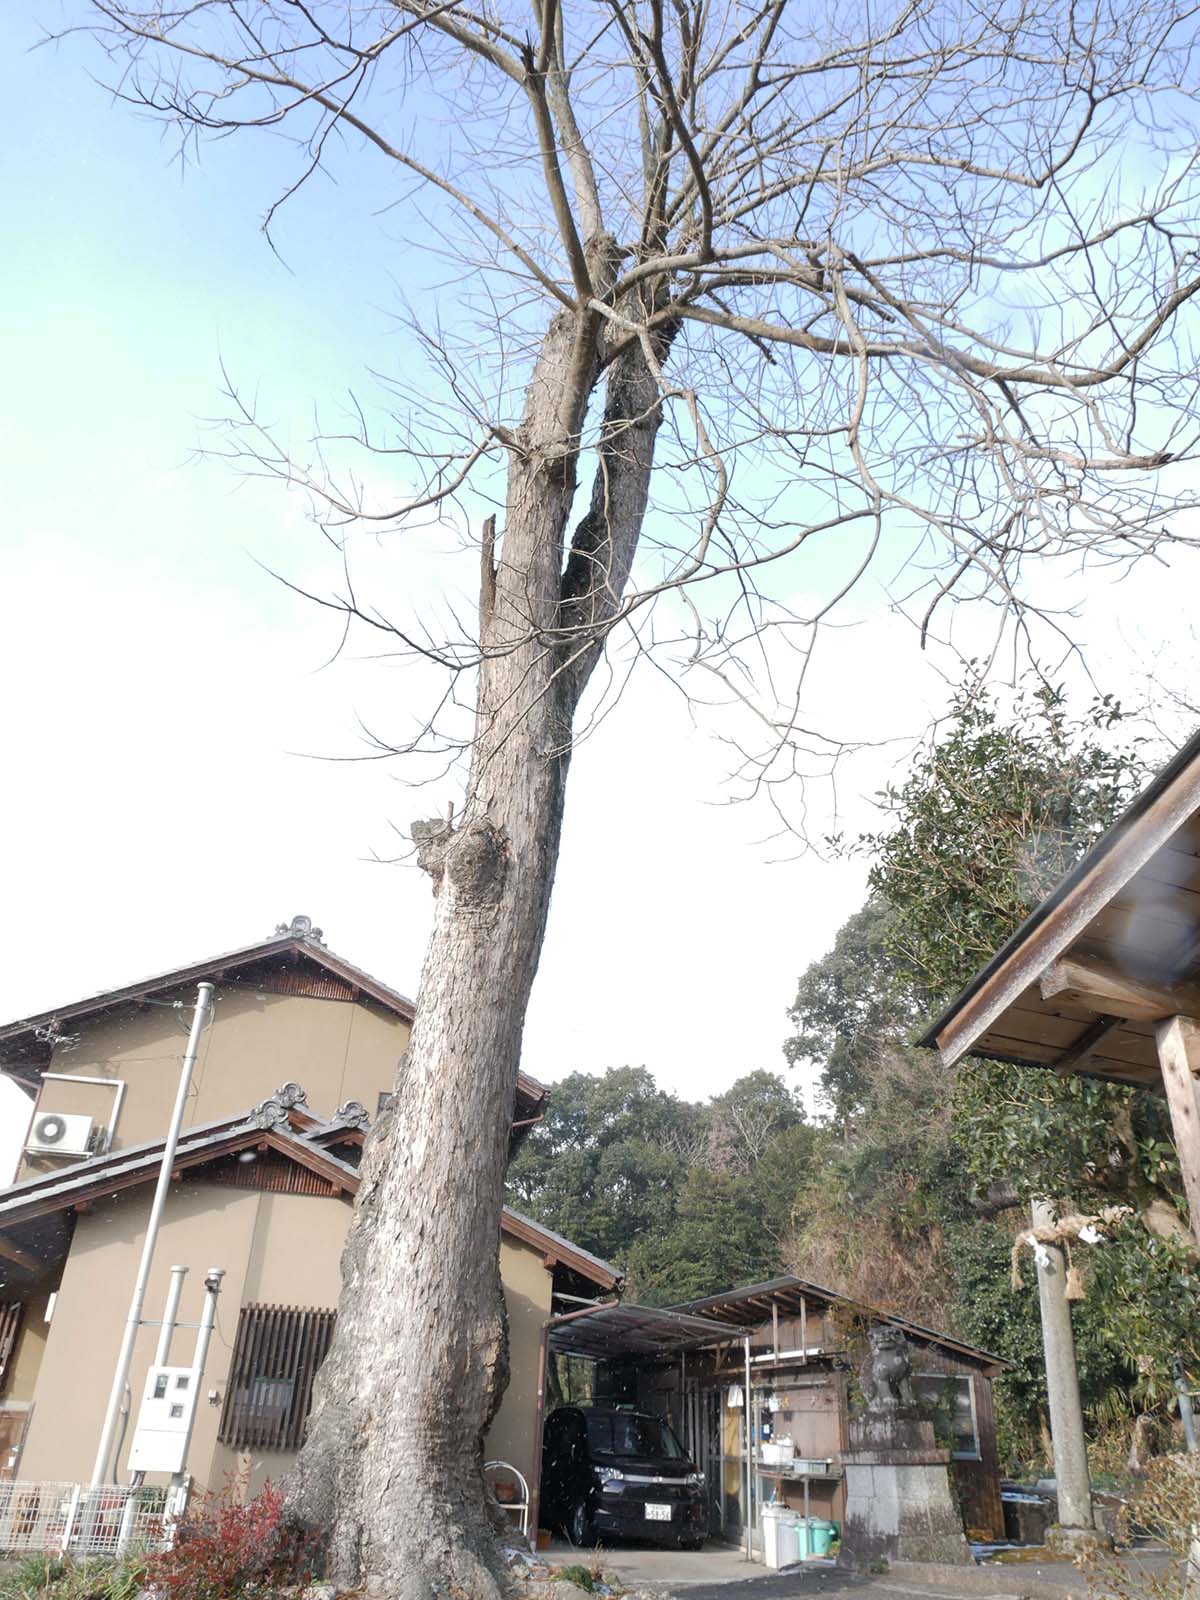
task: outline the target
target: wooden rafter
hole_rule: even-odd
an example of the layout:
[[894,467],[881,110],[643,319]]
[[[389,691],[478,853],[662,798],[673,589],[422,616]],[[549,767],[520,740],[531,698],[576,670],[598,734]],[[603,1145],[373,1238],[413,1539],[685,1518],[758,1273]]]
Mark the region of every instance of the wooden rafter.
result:
[[34,1257],[14,1244],[4,1236],[0,1234],[0,1256],[23,1270],[36,1273],[41,1270],[42,1264]]
[[1102,1014],[1085,1028],[1077,1039],[1059,1058],[1054,1069],[1061,1074],[1079,1070],[1107,1036],[1121,1026],[1126,1019],[1120,1016]]
[[1068,998],[1108,1016],[1119,1013],[1121,1018],[1156,1022],[1177,1015],[1200,1015],[1200,986],[1194,983],[1166,984],[1143,979],[1125,972],[1113,964],[1089,958],[1067,955],[1049,965],[1040,975],[1039,988],[1043,999]]

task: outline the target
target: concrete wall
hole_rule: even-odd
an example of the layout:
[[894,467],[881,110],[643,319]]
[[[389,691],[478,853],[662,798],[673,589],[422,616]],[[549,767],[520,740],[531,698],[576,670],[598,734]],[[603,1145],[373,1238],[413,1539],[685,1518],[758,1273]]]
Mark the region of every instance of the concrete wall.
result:
[[[359,1099],[374,1117],[379,1093],[392,1088],[399,1058],[408,1044],[409,1025],[372,1001],[351,1002],[259,992],[249,985],[218,986],[215,1017],[202,1036],[185,1127],[248,1110],[288,1080],[300,1083],[314,1112],[327,1117],[346,1099]],[[162,1138],[169,1123],[191,1013],[154,1005],[143,1009],[129,1008],[81,1025],[79,1045],[56,1049],[49,1070],[73,1076],[126,1081],[126,1090],[114,1139],[114,1149]],[[114,1089],[52,1080],[41,1085],[36,1111],[86,1114],[107,1126],[113,1113]],[[24,1160],[17,1179],[62,1167],[62,1157],[30,1158]]]
[[[189,1266],[180,1320],[195,1321],[202,1307],[204,1271],[210,1266],[225,1267],[218,1325],[200,1393],[217,1390],[218,1404],[200,1399],[188,1468],[198,1483],[216,1489],[236,1473],[248,1471],[252,1488],[284,1476],[294,1458],[291,1452],[240,1453],[219,1443],[217,1433],[241,1305],[253,1303],[284,1304],[326,1309],[336,1306],[340,1285],[340,1256],[351,1211],[349,1200],[258,1192],[196,1182],[176,1185],[167,1204],[148,1293],[146,1316],[160,1315],[173,1262]],[[19,1471],[24,1480],[86,1481],[90,1475],[150,1202],[147,1187],[105,1200],[79,1219],[50,1325],[37,1323],[45,1347],[40,1366],[21,1352],[10,1398],[33,1398],[34,1410]],[[538,1250],[506,1238],[501,1245],[501,1270],[510,1321],[512,1379],[488,1439],[487,1455],[512,1461],[531,1479],[535,1457],[535,1422],[540,1332],[550,1310],[552,1275]],[[138,1336],[131,1375],[132,1414],[118,1460],[119,1475],[124,1479],[130,1439],[158,1331],[147,1327]],[[171,1360],[183,1365],[190,1361],[194,1335],[185,1329],[176,1338]]]

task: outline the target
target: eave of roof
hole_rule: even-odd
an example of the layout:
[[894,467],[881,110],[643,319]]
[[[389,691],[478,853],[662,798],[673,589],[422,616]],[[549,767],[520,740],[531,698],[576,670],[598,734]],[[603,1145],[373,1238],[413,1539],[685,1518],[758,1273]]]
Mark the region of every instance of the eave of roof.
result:
[[[75,1166],[33,1176],[0,1192],[0,1230],[152,1180],[160,1170],[165,1141],[158,1140],[96,1156]],[[343,1192],[351,1194],[357,1190],[358,1170],[305,1137],[282,1127],[265,1127],[247,1114],[201,1125],[180,1134],[172,1169],[176,1174],[259,1144],[273,1148],[336,1184]]]
[[558,1263],[573,1270],[605,1290],[616,1288],[623,1280],[623,1275],[619,1269],[551,1230],[506,1206],[503,1215],[503,1225],[510,1234],[540,1249]]
[[[218,975],[231,974],[273,957],[294,955],[308,959],[409,1023],[415,1019],[415,1002],[368,974],[315,939],[289,934],[280,934],[251,945],[113,989],[0,1026],[0,1071],[5,1071],[5,1047],[30,1042],[38,1029],[77,1021]],[[537,1122],[551,1090],[525,1072],[518,1072],[517,1087],[524,1126]]]
[[[307,1107],[297,1107],[286,1126],[263,1127],[249,1112],[189,1129],[179,1137],[172,1170],[182,1173],[247,1148],[264,1144],[332,1182],[350,1197],[358,1191],[359,1169],[331,1154],[323,1145],[343,1133],[349,1141],[357,1129],[316,1118]],[[159,1140],[95,1157],[72,1168],[39,1175],[0,1192],[0,1233],[55,1211],[60,1211],[152,1180],[160,1169],[165,1140]],[[556,1233],[505,1206],[502,1215],[502,1232],[539,1250],[547,1261],[563,1265],[604,1290],[615,1289],[623,1278],[618,1269]]]
[[[1071,947],[1095,934],[1097,920],[1137,874],[1152,871],[1155,859],[1200,809],[1200,730],[1187,741],[1115,823],[1060,882],[916,1041],[920,1046],[939,1049],[948,1066],[979,1044],[979,1053],[1023,1065],[1054,1066],[1053,1052],[1016,1036],[996,1045],[981,1043],[998,1020],[1021,998],[1040,974]],[[1152,1054],[1136,1042],[1142,1030],[1133,1024],[1124,1030],[1130,1035],[1128,1071],[1122,1073],[1120,1062],[1088,1074],[1142,1086],[1155,1086],[1159,1078]],[[1177,891],[1173,913],[1191,936],[1179,940],[1179,951],[1200,948],[1200,904],[1190,892]],[[1183,975],[1180,957],[1157,958],[1163,980],[1173,982]],[[1153,967],[1156,957],[1143,948],[1138,953],[1143,967]],[[1162,904],[1170,897],[1170,888],[1162,889]]]
[[293,955],[309,960],[409,1022],[416,1014],[414,1002],[313,939],[291,934],[280,934],[247,946],[110,989],[0,1026],[0,1048],[51,1024],[66,1024],[218,975],[230,974],[273,957]]

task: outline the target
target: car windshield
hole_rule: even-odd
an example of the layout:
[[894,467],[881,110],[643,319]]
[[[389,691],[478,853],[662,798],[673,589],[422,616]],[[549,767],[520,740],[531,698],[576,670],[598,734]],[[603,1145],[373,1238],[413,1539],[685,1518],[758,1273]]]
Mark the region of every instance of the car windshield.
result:
[[589,1443],[593,1454],[629,1457],[684,1459],[684,1451],[669,1427],[657,1419],[641,1415],[615,1415],[595,1414],[587,1417]]

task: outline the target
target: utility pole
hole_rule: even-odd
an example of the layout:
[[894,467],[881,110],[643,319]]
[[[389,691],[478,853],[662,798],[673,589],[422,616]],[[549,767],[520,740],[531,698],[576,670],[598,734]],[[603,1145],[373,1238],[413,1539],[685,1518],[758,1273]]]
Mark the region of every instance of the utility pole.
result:
[[[1070,1306],[1066,1296],[1066,1270],[1063,1252],[1057,1245],[1036,1241],[1035,1253],[1058,1507],[1058,1524],[1048,1532],[1048,1544],[1073,1554],[1097,1542]],[[1031,1210],[1034,1229],[1053,1226],[1056,1218],[1048,1202],[1034,1199]]]
[[[182,1063],[176,1098],[165,1143],[157,1182],[150,1210],[141,1257],[132,1293],[91,1480],[91,1488],[98,1488],[106,1481],[137,1332],[142,1323],[142,1314],[157,1236],[170,1184],[175,1155],[201,1035],[212,1001],[214,984],[199,983],[188,1040]],[[177,1299],[174,1274],[171,1292]]]

